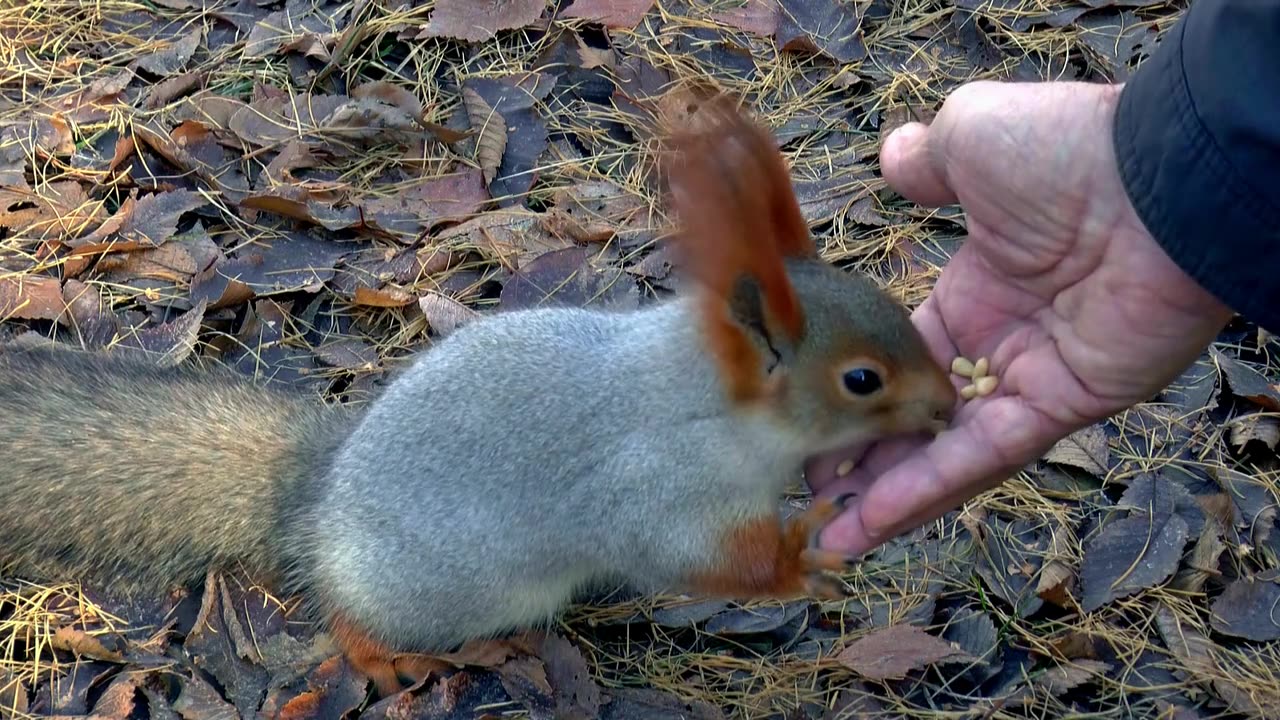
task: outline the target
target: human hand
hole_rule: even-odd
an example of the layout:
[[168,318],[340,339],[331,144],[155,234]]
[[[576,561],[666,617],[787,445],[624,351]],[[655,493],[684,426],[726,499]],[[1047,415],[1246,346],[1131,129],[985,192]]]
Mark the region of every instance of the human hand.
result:
[[891,440],[870,448],[850,474],[837,479],[835,469],[846,457],[838,452],[814,459],[806,468],[806,480],[818,496],[854,492],[857,499],[822,531],[822,546],[854,554],[866,552],[895,535],[931,521],[1011,476],[1068,434],[1153,396],[1190,364],[1230,318],[1233,313],[1177,267],[1147,232],[1128,200],[1117,169],[1110,130],[1121,87],[1086,83],[1015,84],[980,82],[963,86],[950,96],[931,125],[909,124],[889,135],[880,154],[886,181],[911,201],[930,206],[959,203],[966,212],[969,236],[942,272],[931,295],[912,315],[939,361],[948,367],[955,356],[987,357],[1000,385],[992,395],[965,402],[949,429],[931,440]]

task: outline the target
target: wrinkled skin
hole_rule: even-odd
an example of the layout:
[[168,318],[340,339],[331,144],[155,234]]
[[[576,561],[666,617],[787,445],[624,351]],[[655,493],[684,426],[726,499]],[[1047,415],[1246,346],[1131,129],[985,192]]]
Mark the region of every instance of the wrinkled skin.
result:
[[1000,385],[993,395],[967,402],[949,429],[932,440],[898,440],[870,448],[850,475],[837,479],[835,469],[846,455],[837,453],[813,460],[805,471],[808,482],[821,497],[856,491],[858,499],[825,529],[820,542],[829,549],[859,553],[943,515],[979,493],[1002,482],[1068,434],[1152,397],[1195,360],[1231,317],[1231,311],[1188,277],[1166,256],[1138,219],[1122,186],[1111,141],[1111,125],[1121,87],[1078,83],[978,83],[963,86],[950,96],[931,125],[909,124],[889,135],[881,151],[885,180],[908,199],[926,206],[959,203],[967,214],[969,237],[943,271],[933,292],[913,315],[938,359],[948,365],[957,354],[973,359],[987,356]]

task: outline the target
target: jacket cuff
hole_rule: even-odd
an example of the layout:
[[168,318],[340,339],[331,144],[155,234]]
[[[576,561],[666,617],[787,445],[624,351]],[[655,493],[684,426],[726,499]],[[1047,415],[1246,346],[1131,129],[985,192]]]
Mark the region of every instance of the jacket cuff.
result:
[[[1201,48],[1214,41],[1193,34],[1212,32],[1213,23],[1198,31],[1194,11],[1190,11],[1166,36],[1122,90],[1113,124],[1113,138],[1121,179],[1136,213],[1159,245],[1179,267],[1207,291],[1236,312],[1270,329],[1280,329],[1280,310],[1275,297],[1277,270],[1273,261],[1280,218],[1270,200],[1257,192],[1235,168],[1215,137],[1215,130],[1241,141],[1230,127],[1208,127],[1196,107],[1214,99],[1194,96],[1186,62],[1205,63],[1221,59],[1197,56],[1189,47]],[[1228,70],[1220,67],[1200,71],[1197,79],[1217,73],[1220,81]]]

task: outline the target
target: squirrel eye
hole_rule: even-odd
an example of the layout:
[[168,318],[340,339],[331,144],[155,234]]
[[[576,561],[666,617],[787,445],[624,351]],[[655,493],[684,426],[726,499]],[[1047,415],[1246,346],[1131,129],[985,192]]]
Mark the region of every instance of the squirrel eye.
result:
[[872,394],[882,386],[882,381],[877,373],[867,368],[855,368],[844,373],[842,380],[846,389],[853,394],[863,396]]

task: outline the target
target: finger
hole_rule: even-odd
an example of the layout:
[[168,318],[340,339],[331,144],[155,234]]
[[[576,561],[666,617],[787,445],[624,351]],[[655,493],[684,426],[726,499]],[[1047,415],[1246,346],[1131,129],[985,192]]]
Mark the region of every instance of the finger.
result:
[[931,127],[914,122],[899,127],[886,138],[880,153],[880,162],[883,176],[891,188],[910,200],[925,206],[938,206],[957,203],[956,194],[948,184],[943,171],[941,155],[930,144]]
[[864,553],[906,528],[913,519],[942,513],[988,488],[993,479],[1008,475],[1040,455],[1057,438],[1057,431],[1046,418],[1015,397],[1002,397],[982,405],[973,416],[908,456],[875,480],[850,507],[823,530],[820,543],[823,547],[853,554]]

